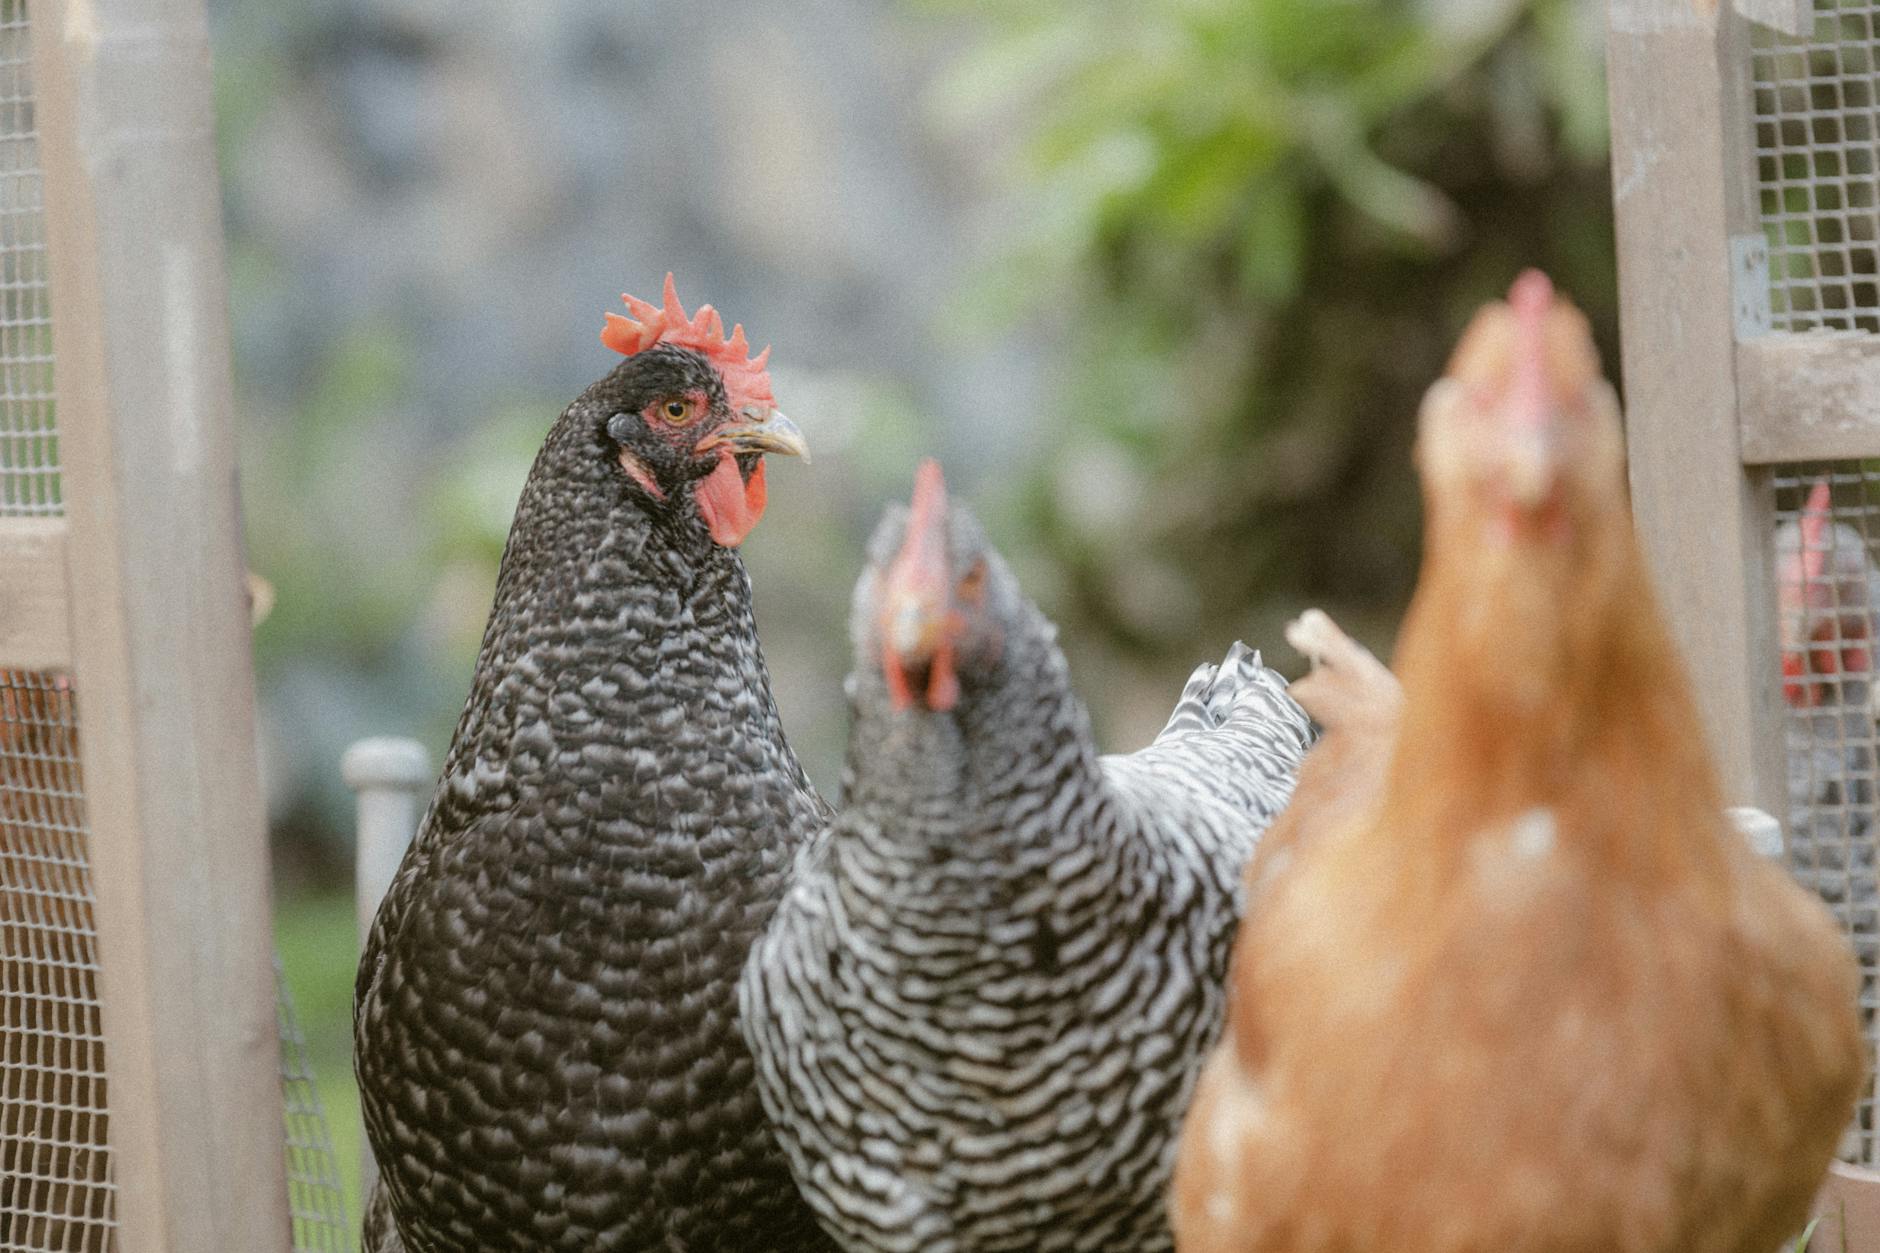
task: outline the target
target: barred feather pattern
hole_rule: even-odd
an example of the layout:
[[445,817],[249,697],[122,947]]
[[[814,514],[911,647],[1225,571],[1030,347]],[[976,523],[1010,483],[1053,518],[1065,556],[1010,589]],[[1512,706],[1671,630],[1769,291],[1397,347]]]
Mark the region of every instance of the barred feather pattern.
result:
[[598,438],[615,403],[572,407],[548,438],[518,506],[474,683],[433,803],[373,925],[360,971],[355,1004],[355,1063],[382,1190],[368,1201],[366,1253],[460,1250],[810,1250],[830,1247],[799,1196],[764,1119],[736,1016],[736,983],[750,943],[767,921],[799,843],[829,818],[784,739],[751,615],[749,582],[738,556],[713,544],[694,513],[639,504]]
[[805,1196],[844,1249],[944,1253],[972,1250],[1162,1250],[1171,1246],[1163,1205],[1180,1123],[1203,1058],[1221,1029],[1228,958],[1240,911],[1242,869],[1259,835],[1284,805],[1313,730],[1278,676],[1242,647],[1196,672],[1163,733],[1137,754],[1099,758],[1050,626],[1024,604],[993,692],[968,692],[958,717],[897,717],[884,709],[879,677],[862,666],[849,682],[856,718],[842,815],[801,855],[791,888],[746,968],[741,1004],[764,1101]]

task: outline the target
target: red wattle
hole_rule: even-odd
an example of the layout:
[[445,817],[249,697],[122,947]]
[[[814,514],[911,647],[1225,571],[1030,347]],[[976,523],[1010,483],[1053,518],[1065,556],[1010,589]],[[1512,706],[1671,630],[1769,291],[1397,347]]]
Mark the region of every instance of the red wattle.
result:
[[1782,672],[1785,678],[1783,693],[1786,703],[1795,708],[1806,708],[1815,704],[1813,685],[1806,685],[1800,682],[1788,681],[1806,675],[1808,663],[1800,653],[1785,652],[1782,658]]
[[908,709],[913,704],[913,697],[901,659],[893,650],[884,647],[882,651],[882,665],[884,680],[887,687],[892,708],[898,711]]
[[764,461],[759,461],[748,482],[744,479],[732,449],[725,448],[717,465],[695,489],[698,508],[714,541],[723,547],[734,548],[743,541],[761,518],[767,502]]
[[946,640],[940,647],[931,666],[926,702],[928,708],[937,712],[951,711],[956,705],[960,696],[960,687],[953,663],[953,646],[951,640]]

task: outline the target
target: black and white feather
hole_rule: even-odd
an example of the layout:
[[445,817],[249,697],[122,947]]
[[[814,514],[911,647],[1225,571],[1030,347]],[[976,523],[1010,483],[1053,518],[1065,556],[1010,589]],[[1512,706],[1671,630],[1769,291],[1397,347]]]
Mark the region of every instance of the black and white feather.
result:
[[1240,911],[1242,869],[1260,835],[1286,802],[1313,730],[1278,676],[1242,646],[1195,672],[1165,730],[1141,752],[1099,757],[1051,625],[1028,603],[969,517],[953,509],[948,530],[950,570],[983,569],[983,600],[959,643],[957,705],[896,709],[884,682],[879,608],[884,573],[908,526],[902,513],[884,522],[856,599],[852,737],[842,813],[800,858],[791,888],[745,970],[742,1006],[763,1097],[804,1194],[845,1249],[934,1253],[974,1250],[1159,1250],[1171,1245],[1163,1205],[1181,1119],[1201,1063],[1222,1025],[1226,969]]
[[725,403],[715,371],[697,354],[661,347],[630,358],[568,408],[548,436],[519,502],[473,684],[433,802],[371,929],[356,988],[355,1053],[365,1119],[383,1190],[368,1201],[367,1251],[518,1250],[826,1249],[762,1114],[736,1012],[736,984],[750,943],[769,918],[798,845],[829,816],[784,739],[752,619],[749,582],[739,557],[713,542],[691,496],[705,470],[672,437],[642,430],[634,416],[664,393],[708,395],[717,421]]

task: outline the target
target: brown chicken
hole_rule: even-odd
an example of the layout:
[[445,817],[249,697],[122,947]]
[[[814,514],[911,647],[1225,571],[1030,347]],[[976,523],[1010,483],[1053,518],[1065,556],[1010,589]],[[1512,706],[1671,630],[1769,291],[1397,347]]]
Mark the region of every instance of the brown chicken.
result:
[[1769,1253],[1798,1229],[1851,1110],[1864,1065],[1852,959],[1825,910],[1729,828],[1697,713],[1629,527],[1616,399],[1600,373],[1584,319],[1532,272],[1477,317],[1422,409],[1417,454],[1429,514],[1425,565],[1397,653],[1403,707],[1391,707],[1388,677],[1360,673],[1308,623],[1305,642],[1332,663],[1298,694],[1328,725],[1288,809],[1252,862],[1226,1035],[1205,1071],[1184,1127],[1171,1204],[1178,1249],[1199,1253]]

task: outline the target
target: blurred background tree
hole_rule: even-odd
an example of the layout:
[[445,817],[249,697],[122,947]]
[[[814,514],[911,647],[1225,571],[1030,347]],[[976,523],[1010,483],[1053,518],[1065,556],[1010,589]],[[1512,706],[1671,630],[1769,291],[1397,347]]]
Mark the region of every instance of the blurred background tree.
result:
[[1416,406],[1469,313],[1526,265],[1542,265],[1585,307],[1616,368],[1616,302],[1599,7],[1564,0],[1367,3],[1362,0],[1194,0],[1144,5],[1055,0],[957,0],[992,27],[936,85],[938,113],[951,129],[1006,137],[1003,190],[1019,229],[1009,264],[974,288],[978,307],[1049,319],[1063,328],[1049,413],[1053,454],[1028,468],[1025,519],[1010,535],[1062,569],[1057,610],[1077,643],[1109,654],[1099,665],[1149,666],[1164,687],[1182,665],[1237,633],[1264,644],[1305,603],[1321,603],[1376,643],[1387,643],[1417,569],[1418,504],[1408,458]]
[[349,814],[336,763],[347,742],[371,733],[415,734],[441,755],[467,686],[512,506],[540,437],[559,408],[612,362],[597,340],[601,311],[675,270],[686,301],[708,300],[773,344],[777,394],[815,447],[815,465],[774,468],[771,513],[745,548],[783,716],[814,777],[832,793],[844,738],[845,607],[868,529],[925,453],[939,454],[1062,635],[1105,742],[1131,748],[1157,729],[1189,668],[1241,636],[1291,667],[1278,628],[1307,604],[1322,604],[1374,645],[1386,647],[1416,574],[1419,508],[1408,458],[1416,405],[1469,312],[1527,264],[1543,265],[1586,310],[1616,371],[1616,302],[1602,67],[1603,7],[1576,0],[1021,0],[742,0],[710,7],[595,0],[528,6],[412,0],[309,0],[291,7],[215,1],[217,70],[252,565],[277,584],[277,610],[257,634],[285,954],[336,1126],[351,1151]]

